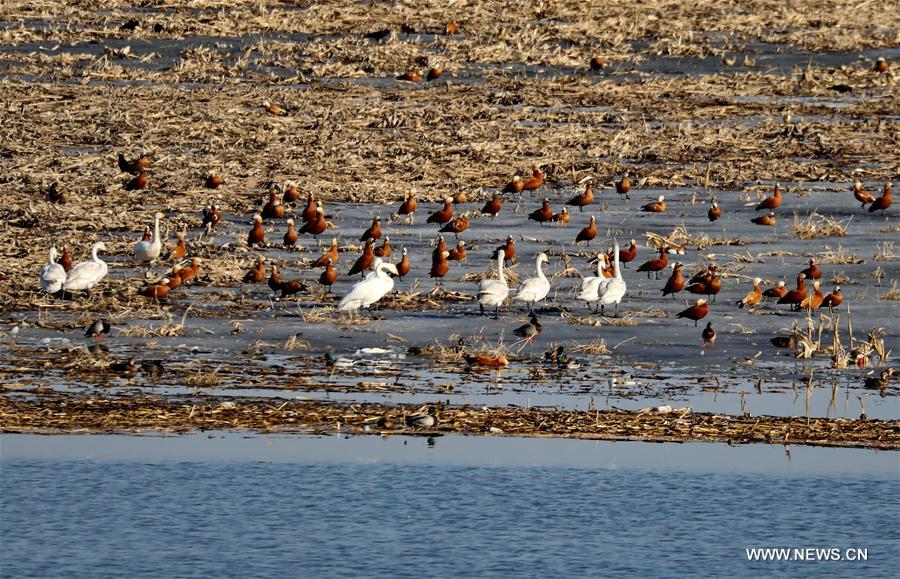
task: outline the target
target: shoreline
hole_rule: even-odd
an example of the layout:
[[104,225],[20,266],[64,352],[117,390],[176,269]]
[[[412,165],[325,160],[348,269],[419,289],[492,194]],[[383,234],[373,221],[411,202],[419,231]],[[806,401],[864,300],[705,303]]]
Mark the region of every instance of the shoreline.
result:
[[900,450],[900,421],[831,419],[796,417],[755,416],[744,417],[694,413],[689,409],[628,411],[610,410],[580,411],[506,407],[437,406],[438,424],[430,428],[405,427],[404,417],[417,412],[415,407],[369,403],[357,404],[303,400],[278,402],[271,399],[232,400],[189,397],[176,400],[151,398],[115,399],[92,396],[21,400],[4,397],[0,403],[0,433],[54,435],[63,434],[136,434],[147,431],[183,433],[217,430],[246,430],[267,433],[436,436],[451,434],[458,435],[684,443],[689,442],[708,442],[740,445],[753,443],[888,450]]

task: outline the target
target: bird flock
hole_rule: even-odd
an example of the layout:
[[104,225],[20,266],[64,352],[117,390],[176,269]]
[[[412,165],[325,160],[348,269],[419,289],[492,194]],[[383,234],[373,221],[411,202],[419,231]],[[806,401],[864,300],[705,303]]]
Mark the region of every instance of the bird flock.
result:
[[[535,254],[535,276],[523,280],[516,288],[510,287],[505,272],[506,263],[517,262],[514,237],[508,236],[505,243],[490,251],[489,260],[496,263],[496,277],[483,277],[474,295],[481,314],[500,318],[502,308],[509,300],[526,308],[530,322],[512,332],[530,344],[540,333],[539,308],[553,289],[544,269],[549,260],[546,252]],[[411,259],[405,247],[401,248],[399,262],[389,261],[394,254],[389,237],[382,232],[381,218],[376,215],[358,238],[365,245],[345,277],[361,276],[338,301],[337,310],[351,316],[378,303],[395,288],[395,278],[402,279],[411,270]],[[337,227],[325,212],[323,201],[308,193],[305,205],[299,203],[299,184],[289,181],[282,184],[269,183],[268,199],[254,216],[245,240],[249,248],[267,247],[265,220],[286,219],[283,246],[294,247],[303,235],[317,237]],[[670,256],[684,254],[684,248],[663,242],[658,249],[658,255],[637,266],[636,271],[658,280],[660,272],[672,270],[661,291],[663,298],[685,291],[700,296],[693,305],[676,313],[674,318],[692,320],[695,326],[710,314],[710,305],[723,286],[717,265],[711,264],[685,281],[681,262],[670,263]],[[634,239],[624,248],[614,239],[611,250],[596,253],[596,270],[584,276],[575,299],[602,316],[607,307],[614,307],[616,317],[629,289],[621,270],[638,256],[638,247]],[[452,263],[468,259],[466,241],[458,237],[472,227],[471,212],[455,213],[455,208],[468,202],[465,193],[444,197],[442,206],[428,215],[426,224],[437,226],[429,273],[438,290]],[[753,279],[753,289],[734,305],[749,310],[769,298],[796,311],[839,307],[844,300],[839,287],[826,294],[821,287],[822,273],[814,259],[796,276],[796,287],[788,289],[784,282],[763,291],[761,277]],[[102,241],[91,247],[91,259],[72,265],[66,247],[61,260],[56,247],[50,249],[48,262],[39,272],[39,285],[47,294],[71,294],[91,290],[108,275],[108,267],[98,253],[107,249]],[[138,294],[158,301],[199,275],[200,259],[195,257],[182,264],[188,253],[186,229],[176,233],[177,242],[167,256],[176,262],[165,276],[139,287]],[[541,167],[533,166],[531,178],[515,177],[491,195],[478,212],[492,220],[502,211],[505,201],[527,202],[529,193],[541,190],[546,184]],[[559,212],[554,211],[548,196],[527,217],[527,222],[564,226],[572,219],[567,207],[577,207],[581,214],[596,201],[592,180],[585,180],[584,191],[569,199]],[[151,265],[159,261],[163,248],[159,221],[166,215],[156,212],[142,239],[133,245],[132,258],[134,265]],[[337,267],[340,256],[337,236],[326,253],[311,263],[313,268],[322,268],[318,281],[328,294],[339,278]],[[145,188],[151,163],[146,154],[132,160],[119,153],[118,167],[133,176],[127,186]],[[867,193],[858,182],[853,185],[853,197],[871,212],[888,210],[892,203],[892,184],[887,182],[879,198]],[[773,226],[783,198],[780,184],[775,185],[773,193],[755,207],[768,213],[749,219],[754,225]],[[302,280],[284,280],[274,264],[268,279],[269,288],[285,297],[312,290]],[[413,223],[419,204],[414,194],[407,194],[390,220],[398,227]],[[217,204],[203,207],[200,239],[212,239],[223,218]],[[587,225],[576,234],[571,244],[589,246],[598,235],[596,217],[590,214]],[[266,259],[261,256],[241,280],[247,284],[260,283],[267,279]],[[628,172],[613,184],[621,200],[629,200],[633,187]],[[667,213],[665,197],[639,207],[645,213]],[[226,181],[213,171],[207,174],[203,185],[210,190],[220,188]],[[722,217],[723,207],[713,198],[706,213],[711,223]],[[710,321],[702,332],[702,346],[715,346],[715,332]],[[448,248],[443,234],[454,234],[457,246]],[[813,280],[812,288],[806,287],[806,280]],[[295,228],[295,217],[303,222]],[[143,175],[143,184],[134,181]]]

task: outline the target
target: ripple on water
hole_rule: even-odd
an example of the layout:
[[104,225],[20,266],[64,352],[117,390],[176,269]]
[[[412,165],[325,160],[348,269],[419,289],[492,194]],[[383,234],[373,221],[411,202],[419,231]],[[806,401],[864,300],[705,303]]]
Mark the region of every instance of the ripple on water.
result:
[[[680,468],[607,464],[605,468],[559,465],[483,464],[484,455],[472,464],[377,462],[377,450],[368,461],[324,461],[299,454],[287,461],[259,462],[251,458],[142,460],[141,454],[100,460],[19,457],[3,460],[4,575],[11,576],[263,576],[294,574],[309,576],[522,576],[671,575],[716,576],[724,569],[737,576],[814,574],[819,577],[887,573],[895,568],[898,506],[895,500],[900,484],[893,474],[841,474],[728,471],[690,466]],[[745,547],[867,547],[869,561],[849,563],[747,563]],[[659,445],[612,445],[626,463],[628,454]],[[672,450],[698,447],[714,451],[719,445],[681,445]],[[429,453],[440,456],[443,439]],[[332,443],[318,440],[319,453]],[[379,441],[371,439],[365,443],[370,451]]]

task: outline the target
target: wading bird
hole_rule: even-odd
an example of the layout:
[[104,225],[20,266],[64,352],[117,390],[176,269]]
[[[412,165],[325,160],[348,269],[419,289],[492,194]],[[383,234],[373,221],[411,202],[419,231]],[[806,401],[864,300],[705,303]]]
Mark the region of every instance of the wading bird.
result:
[[542,264],[548,262],[549,260],[546,254],[542,252],[537,254],[536,259],[536,277],[525,280],[520,286],[514,298],[515,300],[524,302],[529,304],[529,313],[533,313],[533,310],[536,303],[544,299],[549,292],[550,288],[550,284],[542,270]]

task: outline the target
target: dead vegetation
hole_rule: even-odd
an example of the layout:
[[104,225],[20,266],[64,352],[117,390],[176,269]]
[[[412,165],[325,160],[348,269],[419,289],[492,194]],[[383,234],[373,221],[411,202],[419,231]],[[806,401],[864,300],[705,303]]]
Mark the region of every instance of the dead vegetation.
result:
[[153,324],[148,322],[130,324],[118,329],[120,334],[127,337],[146,338],[182,336],[184,333],[185,323],[192,306],[189,306],[184,312],[179,322],[172,321],[170,316],[170,321],[159,326]]
[[852,218],[848,218],[845,222],[813,212],[804,219],[795,214],[792,229],[793,234],[798,238],[806,240],[831,237],[843,237],[847,235],[847,229]]
[[[710,192],[791,175],[796,180],[849,180],[856,165],[844,159],[867,158],[870,179],[889,179],[893,133],[867,121],[804,122],[801,115],[826,117],[834,110],[817,100],[830,94],[829,83],[850,83],[869,97],[846,102],[846,114],[863,120],[891,112],[894,77],[872,75],[869,65],[798,69],[791,76],[754,69],[670,78],[641,71],[641,62],[659,55],[708,54],[711,41],[631,17],[645,7],[630,2],[603,10],[565,2],[539,8],[516,5],[500,27],[485,8],[469,6],[461,35],[430,37],[455,16],[451,7],[429,8],[426,20],[411,7],[373,7],[365,13],[326,3],[301,7],[238,2],[208,20],[195,18],[194,10],[213,10],[214,3],[192,3],[190,10],[177,3],[141,15],[136,26],[121,28],[135,16],[125,4],[111,2],[100,19],[88,6],[44,0],[36,5],[15,1],[0,7],[0,18],[26,18],[21,25],[0,30],[4,45],[80,38],[86,26],[98,44],[39,51],[3,50],[12,73],[0,86],[1,102],[10,103],[0,135],[10,154],[0,156],[0,217],[10,240],[0,254],[14,263],[0,299],[0,311],[39,309],[134,311],[148,302],[135,294],[135,281],[112,275],[99,291],[103,301],[46,303],[35,291],[34,278],[50,246],[64,236],[77,261],[93,241],[105,240],[112,255],[126,256],[153,210],[164,210],[167,247],[173,231],[189,226],[189,253],[206,259],[198,283],[215,288],[234,287],[255,255],[239,233],[263,198],[267,183],[291,178],[326,202],[397,202],[411,189],[423,200],[438,200],[450,187],[480,198],[521,170],[524,159],[542,165],[551,188],[564,191],[586,175],[594,177],[598,196],[608,194],[617,175],[628,169],[639,187],[703,186]],[[415,63],[437,60],[466,77],[463,62],[481,65],[478,82],[433,84],[413,85],[389,80]],[[762,9],[734,20],[733,12],[677,3],[667,6],[667,17],[690,29],[700,13],[716,13],[716,22],[730,21],[729,43],[764,17]],[[211,201],[239,219],[222,227],[238,241],[220,245],[199,241],[200,209]],[[114,155],[145,151],[151,156],[149,189],[127,192]],[[524,78],[510,63],[582,68],[598,46],[614,67],[600,75],[555,72]],[[651,246],[664,242],[704,249],[714,245],[742,245],[745,240],[688,233],[682,225],[665,238],[650,236]],[[173,50],[104,49],[103,42],[116,37],[176,43]],[[370,31],[395,28],[399,13],[408,14],[417,34],[392,33],[382,42],[362,37]],[[235,51],[235,44],[183,41],[196,34],[240,38],[245,50]],[[204,301],[230,307],[242,299],[228,291],[209,291]],[[213,192],[202,188],[203,176],[212,168],[226,177],[226,184]],[[44,193],[54,181],[69,197],[68,204],[50,204]],[[811,18],[813,3],[803,2],[788,9],[801,24]],[[316,33],[305,39],[277,40],[261,36],[295,30]],[[842,28],[840,42],[879,43],[877,35],[858,36]],[[287,116],[271,116],[261,105],[266,99],[287,109]],[[654,34],[653,49],[638,49],[628,41]],[[784,31],[782,40],[815,45],[811,37]],[[785,99],[794,99],[789,135],[785,129]],[[41,27],[41,22],[64,15],[68,26]],[[852,22],[871,7],[853,11],[834,6]],[[178,289],[162,307],[179,302],[186,292]],[[278,235],[268,223],[270,246],[277,245]],[[519,283],[519,271],[509,269],[510,285]],[[481,281],[483,275],[468,274],[465,281]],[[378,82],[350,82],[357,78],[382,79]],[[622,19],[612,26],[610,9]],[[182,83],[197,83],[190,91],[181,90]],[[573,269],[555,275],[576,276]]]
[[852,265],[865,263],[865,260],[861,259],[855,252],[850,252],[841,246],[839,245],[836,250],[827,249],[824,253],[818,254],[818,259],[820,264],[845,265]]
[[[4,120],[0,130],[0,230],[3,234],[0,311],[74,315],[77,322],[46,319],[34,324],[45,329],[84,327],[99,311],[115,320],[117,336],[149,339],[184,335],[186,318],[248,316],[280,308],[304,323],[373,330],[383,309],[412,311],[472,300],[470,294],[450,291],[394,291],[370,314],[350,318],[337,313],[332,296],[309,295],[274,303],[264,285],[239,284],[249,264],[279,245],[281,224],[266,223],[268,246],[260,252],[246,247],[249,216],[259,208],[269,181],[298,180],[303,193],[315,193],[340,228],[341,201],[394,205],[408,190],[431,202],[453,189],[480,200],[533,162],[542,166],[552,195],[569,190],[585,176],[593,177],[598,197],[614,195],[613,181],[628,170],[639,189],[702,186],[707,194],[768,191],[773,181],[848,182],[865,158],[866,180],[888,180],[896,174],[896,129],[881,118],[896,114],[895,76],[873,74],[868,60],[842,66],[797,65],[791,73],[756,66],[743,43],[769,42],[827,51],[896,45],[896,22],[872,30],[870,23],[886,17],[875,3],[801,2],[743,11],[708,3],[594,5],[571,1],[513,6],[499,22],[494,5],[276,3],[203,1],[154,5],[136,13],[131,3],[14,0],[0,4],[0,36],[5,74],[0,89]],[[164,246],[172,245],[171,233],[188,226],[188,255],[205,259],[198,279],[157,304],[136,295],[143,274],[125,258],[155,209],[166,212]],[[89,296],[55,300],[38,293],[35,274],[45,262],[47,250],[64,238],[77,262],[92,242],[103,239],[111,250],[110,276]],[[673,76],[646,71],[657,56],[704,57],[734,58],[712,73]],[[62,353],[64,371],[92,382],[105,381],[116,359],[75,349]],[[666,244],[705,250],[714,245],[743,246],[746,240],[688,232],[682,224],[666,236],[647,233],[651,248]],[[830,351],[821,338],[829,326],[823,322],[804,341],[810,356],[835,354],[845,364],[850,352],[877,352],[877,338],[841,346],[837,330]],[[127,192],[115,155],[151,154],[150,188]],[[430,345],[424,353],[441,362],[460,364],[465,353],[507,354],[501,342]],[[805,239],[845,235],[848,224],[814,214],[795,220],[794,233]],[[643,318],[666,317],[663,310],[623,311],[619,318],[561,314],[571,324],[637,326]],[[240,381],[226,368],[189,368],[182,384],[205,388]],[[396,73],[438,63],[448,71],[439,83],[395,83]],[[201,207],[215,202],[228,217],[212,240],[200,237]],[[281,343],[255,342],[249,352],[315,350],[315,344],[294,336]],[[304,246],[273,262],[299,276],[314,256]],[[844,266],[862,262],[840,247],[820,261]],[[531,263],[506,269],[507,282],[514,287],[534,270]],[[226,176],[226,185],[214,191],[203,189],[203,177],[211,168]],[[569,348],[582,355],[610,353],[601,339]],[[601,74],[588,74],[585,63],[597,52],[611,65]],[[69,196],[68,204],[50,204],[45,193],[53,182]],[[875,261],[896,260],[891,241],[877,247]],[[464,11],[460,34],[446,37],[441,30]],[[730,256],[741,264],[762,263],[763,257],[746,251]],[[285,117],[265,113],[265,99],[286,108]],[[835,85],[850,87],[854,96],[835,103]],[[360,251],[355,239],[341,238],[341,253]],[[556,278],[578,278],[579,272],[567,262]],[[472,285],[496,273],[462,275]],[[900,300],[896,281],[883,299]],[[401,20],[415,27],[414,35],[398,31]],[[800,186],[785,189],[792,197],[810,193]],[[141,40],[113,49],[109,40]],[[382,41],[365,34],[388,29]],[[642,17],[665,8],[665,18]],[[154,273],[175,264],[164,258]],[[729,34],[719,39],[709,23]]]
[[[852,312],[848,306],[846,316],[846,335],[849,343],[845,346],[841,338],[840,315],[819,313],[817,321],[811,310],[806,310],[806,329],[801,328],[797,321],[793,322],[789,333],[793,340],[794,356],[801,359],[810,359],[817,356],[830,358],[832,368],[846,368],[855,363],[859,362],[861,366],[875,365],[885,366],[892,352],[885,345],[884,337],[886,332],[883,328],[876,328],[869,331],[865,340],[855,338],[853,333]],[[824,338],[826,330],[831,332],[831,343],[827,342]]]
[[876,261],[893,261],[899,258],[895,251],[895,245],[894,241],[884,241],[876,244],[876,252],[873,258]]
[[883,299],[891,301],[900,301],[900,287],[897,280],[893,280],[890,290],[889,290],[883,295]]
[[694,246],[698,251],[702,251],[712,246],[720,245],[731,246],[739,246],[746,245],[748,241],[737,238],[710,238],[707,234],[693,235],[689,233],[684,225],[678,225],[668,236],[664,236],[651,232],[645,232],[649,246],[658,249],[664,245],[677,248],[687,246]]
[[575,354],[586,355],[607,355],[611,353],[611,351],[608,347],[605,339],[601,338],[588,343],[576,344],[570,347],[569,346],[569,351]]
[[[464,282],[476,284],[482,281],[492,279],[498,279],[496,268],[492,266],[488,272],[471,272],[466,274],[463,278]],[[521,280],[517,267],[512,267],[510,268],[504,267],[504,276],[509,286],[514,287],[518,286]]]
[[[287,401],[276,399],[223,400],[208,397],[162,400],[148,397],[126,398],[44,396],[27,399],[0,398],[0,422],[3,432],[49,433],[88,432],[186,432],[217,429],[236,429],[266,432],[278,431],[371,433],[464,434],[527,436],[617,440],[729,442],[735,444],[755,443],[861,447],[891,450],[900,449],[897,421],[722,416],[681,411],[631,412],[608,410],[569,411],[503,407],[437,406],[438,425],[431,429],[407,429],[396,426],[379,427],[375,424],[403,425],[405,416],[415,412],[413,408],[373,404],[344,404],[315,401]],[[208,374],[200,385],[208,385],[216,379]]]

